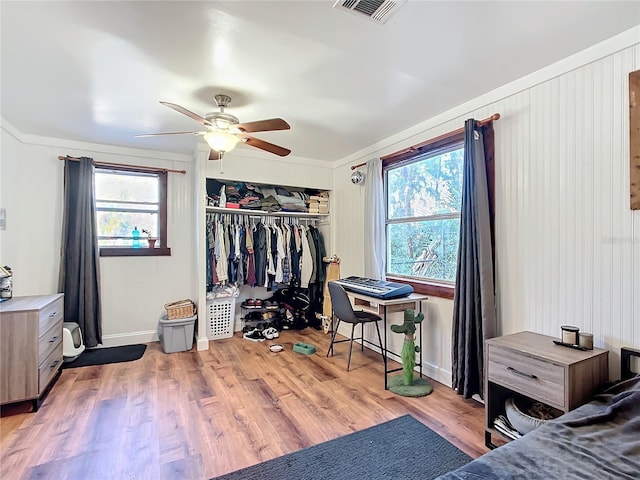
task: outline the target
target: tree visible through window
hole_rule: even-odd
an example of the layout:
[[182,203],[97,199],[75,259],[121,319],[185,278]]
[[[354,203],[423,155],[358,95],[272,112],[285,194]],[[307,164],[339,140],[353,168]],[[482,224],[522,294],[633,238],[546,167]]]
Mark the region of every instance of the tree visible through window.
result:
[[116,249],[128,249],[147,248],[147,236],[157,239],[156,247],[160,247],[159,254],[162,247],[166,247],[166,178],[166,174],[161,172],[148,172],[119,169],[95,168],[95,196],[97,220],[98,241],[99,247],[105,247],[115,253]]
[[457,138],[437,148],[426,148],[412,156],[406,156],[399,161],[389,162],[385,165],[385,178],[387,209],[387,275],[449,283],[455,283],[458,251],[463,172],[464,149],[462,141]]

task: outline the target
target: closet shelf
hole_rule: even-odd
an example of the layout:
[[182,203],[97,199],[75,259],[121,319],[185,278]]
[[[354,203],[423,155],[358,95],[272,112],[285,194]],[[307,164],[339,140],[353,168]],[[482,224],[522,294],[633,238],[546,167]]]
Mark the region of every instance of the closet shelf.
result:
[[259,210],[255,210],[231,208],[227,208],[208,206],[206,208],[206,212],[231,214],[248,215],[273,216],[284,217],[318,218],[330,216],[327,214],[322,214],[302,212],[286,212],[280,211],[274,212],[270,212]]

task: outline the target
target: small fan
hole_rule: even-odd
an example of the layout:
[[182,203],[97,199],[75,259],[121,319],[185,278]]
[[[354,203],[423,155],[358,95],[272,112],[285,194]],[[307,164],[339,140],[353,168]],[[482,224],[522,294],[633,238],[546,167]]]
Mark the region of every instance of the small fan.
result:
[[257,132],[283,130],[290,130],[290,125],[281,118],[274,118],[250,122],[240,123],[237,117],[225,112],[225,108],[231,101],[230,96],[219,94],[213,97],[221,111],[211,113],[201,116],[177,104],[161,101],[160,103],[195,120],[204,126],[206,130],[141,134],[135,137],[145,137],[165,135],[180,135],[185,134],[202,135],[212,149],[209,160],[218,160],[227,152],[231,151],[240,142],[283,157],[289,154],[291,150],[254,137],[247,134]]

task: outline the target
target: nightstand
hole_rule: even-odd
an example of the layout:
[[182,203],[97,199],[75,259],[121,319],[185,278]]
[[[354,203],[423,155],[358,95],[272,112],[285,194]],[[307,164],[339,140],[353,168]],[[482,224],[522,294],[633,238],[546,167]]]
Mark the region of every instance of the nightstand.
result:
[[492,434],[509,441],[493,427],[494,418],[505,413],[505,400],[515,392],[558,409],[565,413],[587,402],[594,394],[599,386],[608,381],[608,350],[597,349],[582,351],[552,343],[556,338],[531,332],[526,331],[490,339],[485,342],[485,374],[485,445],[490,448],[497,447],[492,442]]

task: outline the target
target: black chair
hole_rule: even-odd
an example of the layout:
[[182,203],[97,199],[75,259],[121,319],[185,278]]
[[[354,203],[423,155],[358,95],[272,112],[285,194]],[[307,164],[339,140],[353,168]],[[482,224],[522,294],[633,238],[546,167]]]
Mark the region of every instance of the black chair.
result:
[[[384,354],[382,346],[382,341],[378,324],[381,319],[378,315],[364,311],[354,311],[348,296],[343,287],[337,283],[333,282],[328,282],[328,287],[332,305],[333,313],[337,321],[333,328],[329,349],[326,356],[333,355],[334,344],[350,341],[347,369],[349,372],[353,340],[361,340],[361,349],[364,350],[364,323],[371,323],[375,324],[379,342],[380,351]],[[335,340],[338,327],[341,321],[347,322],[352,324],[351,335],[351,339]],[[354,339],[354,332],[357,324],[361,324],[361,337]]]

